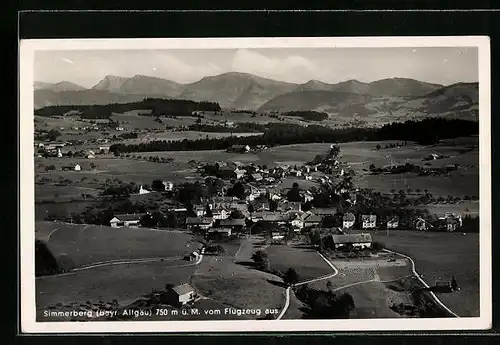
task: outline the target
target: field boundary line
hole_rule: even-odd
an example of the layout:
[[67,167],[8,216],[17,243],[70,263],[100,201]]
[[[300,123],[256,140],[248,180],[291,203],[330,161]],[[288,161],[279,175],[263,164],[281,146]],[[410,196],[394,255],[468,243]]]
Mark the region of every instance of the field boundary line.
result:
[[[384,251],[398,255],[407,258],[411,263],[412,267],[412,271],[413,273],[417,278],[426,288],[430,288],[430,287],[420,276],[417,272],[415,263],[411,257],[404,254],[386,249],[384,249]],[[439,305],[449,313],[455,317],[460,318],[460,316],[455,313],[450,309],[436,296],[434,292],[430,291],[429,292],[430,294],[436,302]]]

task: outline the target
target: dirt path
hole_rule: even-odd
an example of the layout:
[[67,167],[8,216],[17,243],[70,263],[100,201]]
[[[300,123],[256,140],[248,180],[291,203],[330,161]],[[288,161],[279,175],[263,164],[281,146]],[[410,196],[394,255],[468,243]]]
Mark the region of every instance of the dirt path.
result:
[[[77,274],[78,272],[91,269],[108,266],[119,265],[135,264],[142,263],[168,261],[173,261],[172,257],[157,257],[155,258],[140,258],[124,260],[113,260],[100,262],[77,268],[72,269],[68,272],[59,274],[43,276],[36,277],[36,280],[47,279],[53,277],[57,277]],[[199,265],[203,259],[204,250],[203,248],[197,260],[195,263],[191,263],[182,265],[169,266],[169,268],[177,268],[193,266]]]

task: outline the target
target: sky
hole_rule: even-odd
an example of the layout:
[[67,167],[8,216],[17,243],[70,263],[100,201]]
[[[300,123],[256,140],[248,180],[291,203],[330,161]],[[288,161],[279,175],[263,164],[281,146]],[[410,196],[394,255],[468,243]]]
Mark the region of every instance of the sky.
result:
[[433,83],[448,85],[459,82],[478,82],[478,50],[474,47],[435,47],[422,47],[408,48],[300,48],[246,49],[176,50],[114,50],[36,51],[35,56],[34,77],[35,81],[51,82],[69,81],[89,88],[96,84],[106,75],[129,77],[136,75],[145,75],[163,78],[182,83],[189,83],[197,81],[204,77],[230,72],[250,73],[261,77],[296,83],[304,83],[313,79],[328,83],[335,83],[352,79],[367,82],[394,77],[410,78]]

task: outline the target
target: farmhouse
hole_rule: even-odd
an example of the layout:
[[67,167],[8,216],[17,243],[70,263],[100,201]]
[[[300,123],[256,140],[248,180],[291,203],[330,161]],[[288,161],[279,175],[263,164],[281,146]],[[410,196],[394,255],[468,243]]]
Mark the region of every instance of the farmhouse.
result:
[[456,230],[457,228],[462,226],[462,219],[461,215],[456,215],[451,213],[447,213],[444,217],[442,216],[438,218],[441,222],[446,227],[446,231],[450,231],[451,232]]
[[250,146],[248,145],[233,145],[227,149],[227,152],[236,153],[246,153],[250,151]]
[[110,146],[100,146],[98,152],[102,154],[110,153],[109,152]]
[[186,220],[186,225],[189,230],[190,230],[197,227],[201,229],[206,229],[204,230],[211,228],[213,225],[213,218],[203,217],[187,217]]
[[135,227],[140,225],[140,221],[141,219],[145,214],[143,213],[141,214],[118,214],[113,217],[110,221],[111,228],[112,227],[116,228],[123,227]]
[[256,173],[251,175],[253,180],[257,181],[258,182],[262,180],[263,178],[261,174],[260,173]]
[[376,226],[376,215],[363,215],[361,216],[362,224],[362,228],[364,229],[371,228],[375,228]]
[[201,217],[205,215],[206,213],[206,208],[201,205],[196,205],[193,210],[195,213],[197,217]]
[[424,219],[419,217],[420,218],[415,219],[414,224],[416,230],[425,231],[434,226],[425,220]]
[[168,181],[163,181],[162,184],[163,184],[165,189],[163,190],[167,191],[171,191],[173,190],[173,186],[174,186],[172,182]]
[[279,201],[277,206],[277,210],[280,211],[296,211],[300,212],[301,210],[301,203],[299,202],[283,201]]
[[274,213],[268,213],[263,215],[262,217],[262,221],[268,223],[280,225],[285,225],[289,219],[289,216],[286,214],[272,212]]
[[399,217],[397,216],[395,216],[388,221],[386,225],[387,225],[387,229],[394,229],[398,228],[399,224]]
[[240,179],[241,178],[246,174],[246,170],[240,169],[238,168],[234,170],[234,172],[236,179]]
[[195,261],[195,262],[199,259],[199,255],[198,252],[195,251],[191,253],[185,257],[186,260],[191,261]]
[[348,229],[353,227],[355,222],[355,218],[354,214],[350,213],[347,213],[343,215],[343,227],[344,229]]
[[335,249],[350,246],[357,249],[370,248],[372,243],[372,239],[370,234],[344,234],[342,235],[328,235],[326,243],[331,242]]
[[229,213],[223,208],[212,209],[212,215],[213,219],[219,220],[226,219],[229,217]]
[[185,305],[191,302],[194,302],[197,296],[197,295],[193,287],[186,283],[170,288],[162,295],[161,299],[163,303],[167,303],[174,306],[181,305]]
[[284,240],[285,236],[278,232],[273,232],[271,237],[272,241],[272,243],[280,243]]
[[79,164],[75,164],[72,166],[63,166],[62,169],[63,171],[68,170],[81,171],[81,166]]
[[140,195],[152,193],[148,190],[144,189],[142,185],[140,185],[139,193]]
[[300,231],[304,226],[304,220],[303,216],[299,214],[294,214],[296,215],[291,215],[290,220],[290,225],[294,228]]
[[321,223],[322,219],[322,217],[318,215],[311,213],[305,218],[304,223],[304,227],[308,228],[309,227],[313,227],[317,226]]
[[228,228],[234,230],[242,230],[246,224],[245,223],[245,219],[224,219],[220,221],[220,226],[223,228]]
[[213,228],[208,230],[207,235],[208,239],[213,240],[227,239],[231,236],[232,232],[231,228]]
[[337,212],[337,208],[333,207],[329,208],[313,208],[311,211],[315,214],[323,217],[328,215],[332,216],[336,214]]

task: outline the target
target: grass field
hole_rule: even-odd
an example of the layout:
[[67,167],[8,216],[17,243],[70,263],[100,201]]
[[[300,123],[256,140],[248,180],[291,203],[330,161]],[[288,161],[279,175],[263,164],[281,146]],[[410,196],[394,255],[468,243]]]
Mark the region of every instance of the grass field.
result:
[[[170,163],[156,163],[143,160],[111,157],[101,157],[91,160],[80,160],[76,161],[82,166],[82,171],[61,171],[61,167],[75,161],[70,159],[45,159],[44,165],[56,165],[56,171],[46,172],[40,167],[36,172],[37,176],[50,178],[57,181],[60,177],[67,178],[73,181],[77,181],[79,186],[93,187],[109,179],[113,179],[118,178],[125,182],[134,182],[138,184],[151,184],[153,180],[158,179],[162,180],[167,179],[176,183],[185,182],[185,178],[200,178],[199,174],[188,165],[186,161],[177,161]],[[151,156],[161,156],[156,154],[140,154],[136,156],[148,157]],[[90,163],[94,163],[97,167],[93,171],[90,167]],[[173,156],[172,154],[165,157]]]
[[[341,149],[339,159],[356,172],[355,184],[363,188],[371,188],[383,192],[387,192],[391,190],[426,189],[436,196],[466,196],[479,195],[479,163],[477,150],[458,155],[458,150],[475,141],[477,142],[477,138],[464,138],[454,143],[446,142],[442,145],[432,146],[423,146],[411,143],[403,147],[377,150],[375,145],[380,144],[384,146],[389,143],[397,143],[393,141],[373,142],[356,142],[339,144]],[[277,163],[295,164],[300,165],[313,159],[316,155],[325,153],[329,147],[329,143],[302,144],[278,146],[255,154],[234,154],[221,151],[158,152],[142,153],[147,156],[171,157],[180,162],[186,162],[192,159],[199,161],[238,161],[245,163],[265,164],[271,166]],[[403,164],[407,162],[420,165],[424,165],[422,158],[432,153],[450,155],[450,158],[429,162],[434,166],[440,166],[457,163],[461,166],[458,171],[453,172],[448,176],[417,176],[413,174],[389,175],[371,175],[367,172],[371,163],[380,166],[390,165],[390,156],[394,164]]]
[[226,249],[226,254],[217,256],[207,255],[196,269],[191,283],[201,294],[225,305],[237,308],[255,308],[259,309],[263,312],[267,309],[277,309],[281,310],[284,304],[285,296],[285,289],[278,284],[281,280],[273,275],[238,264],[235,256],[236,252],[241,259],[240,253],[247,251],[233,244],[222,244]]
[[67,268],[74,268],[110,260],[164,257],[175,257],[185,255],[199,246],[188,233],[145,229],[146,228],[114,228],[101,226],[72,224],[53,222],[37,222],[35,226],[36,230],[36,237],[46,242],[53,255],[65,264]]
[[97,197],[100,193],[100,191],[94,188],[68,185],[69,186],[61,186],[46,184],[41,185],[37,184],[35,187],[35,202],[46,201],[69,201],[73,199],[82,199],[82,194],[88,194]]
[[46,220],[48,216],[52,214],[61,215],[69,215],[74,212],[79,213],[83,212],[89,207],[96,207],[101,203],[96,201],[72,201],[70,202],[59,202],[35,203],[35,221],[41,221]]
[[436,295],[453,311],[463,317],[479,315],[479,238],[478,234],[470,233],[464,235],[460,233],[448,233],[405,231],[391,231],[388,236],[385,231],[372,234],[373,240],[383,242],[388,249],[396,251],[412,257],[416,266],[416,270],[429,285],[434,285],[436,281],[449,282],[452,276],[458,281],[461,291],[457,293],[442,293]]
[[271,266],[271,268],[284,272],[289,268],[295,269],[299,277],[299,281],[303,281],[320,277],[333,273],[332,268],[320,257],[316,251],[312,249],[300,248],[284,245],[272,245],[267,248],[266,249]]
[[[95,305],[100,302],[109,303],[116,299],[120,305],[127,305],[144,295],[150,293],[154,290],[163,290],[166,284],[170,283],[175,285],[188,282],[194,270],[194,266],[185,266],[181,267],[167,266],[162,262],[148,263],[101,267],[90,270],[81,271],[71,275],[51,276],[36,279],[36,300],[38,320],[41,321],[41,312],[51,308],[62,309],[83,305],[88,301]],[[182,266],[187,264],[183,261]]]
[[137,139],[131,139],[123,141],[126,144],[134,144],[156,140],[176,141],[180,141],[185,139],[190,140],[221,138],[233,136],[234,137],[242,137],[253,136],[263,134],[261,133],[241,133],[219,132],[211,132],[189,131],[167,131],[159,133],[153,133],[144,135]]

